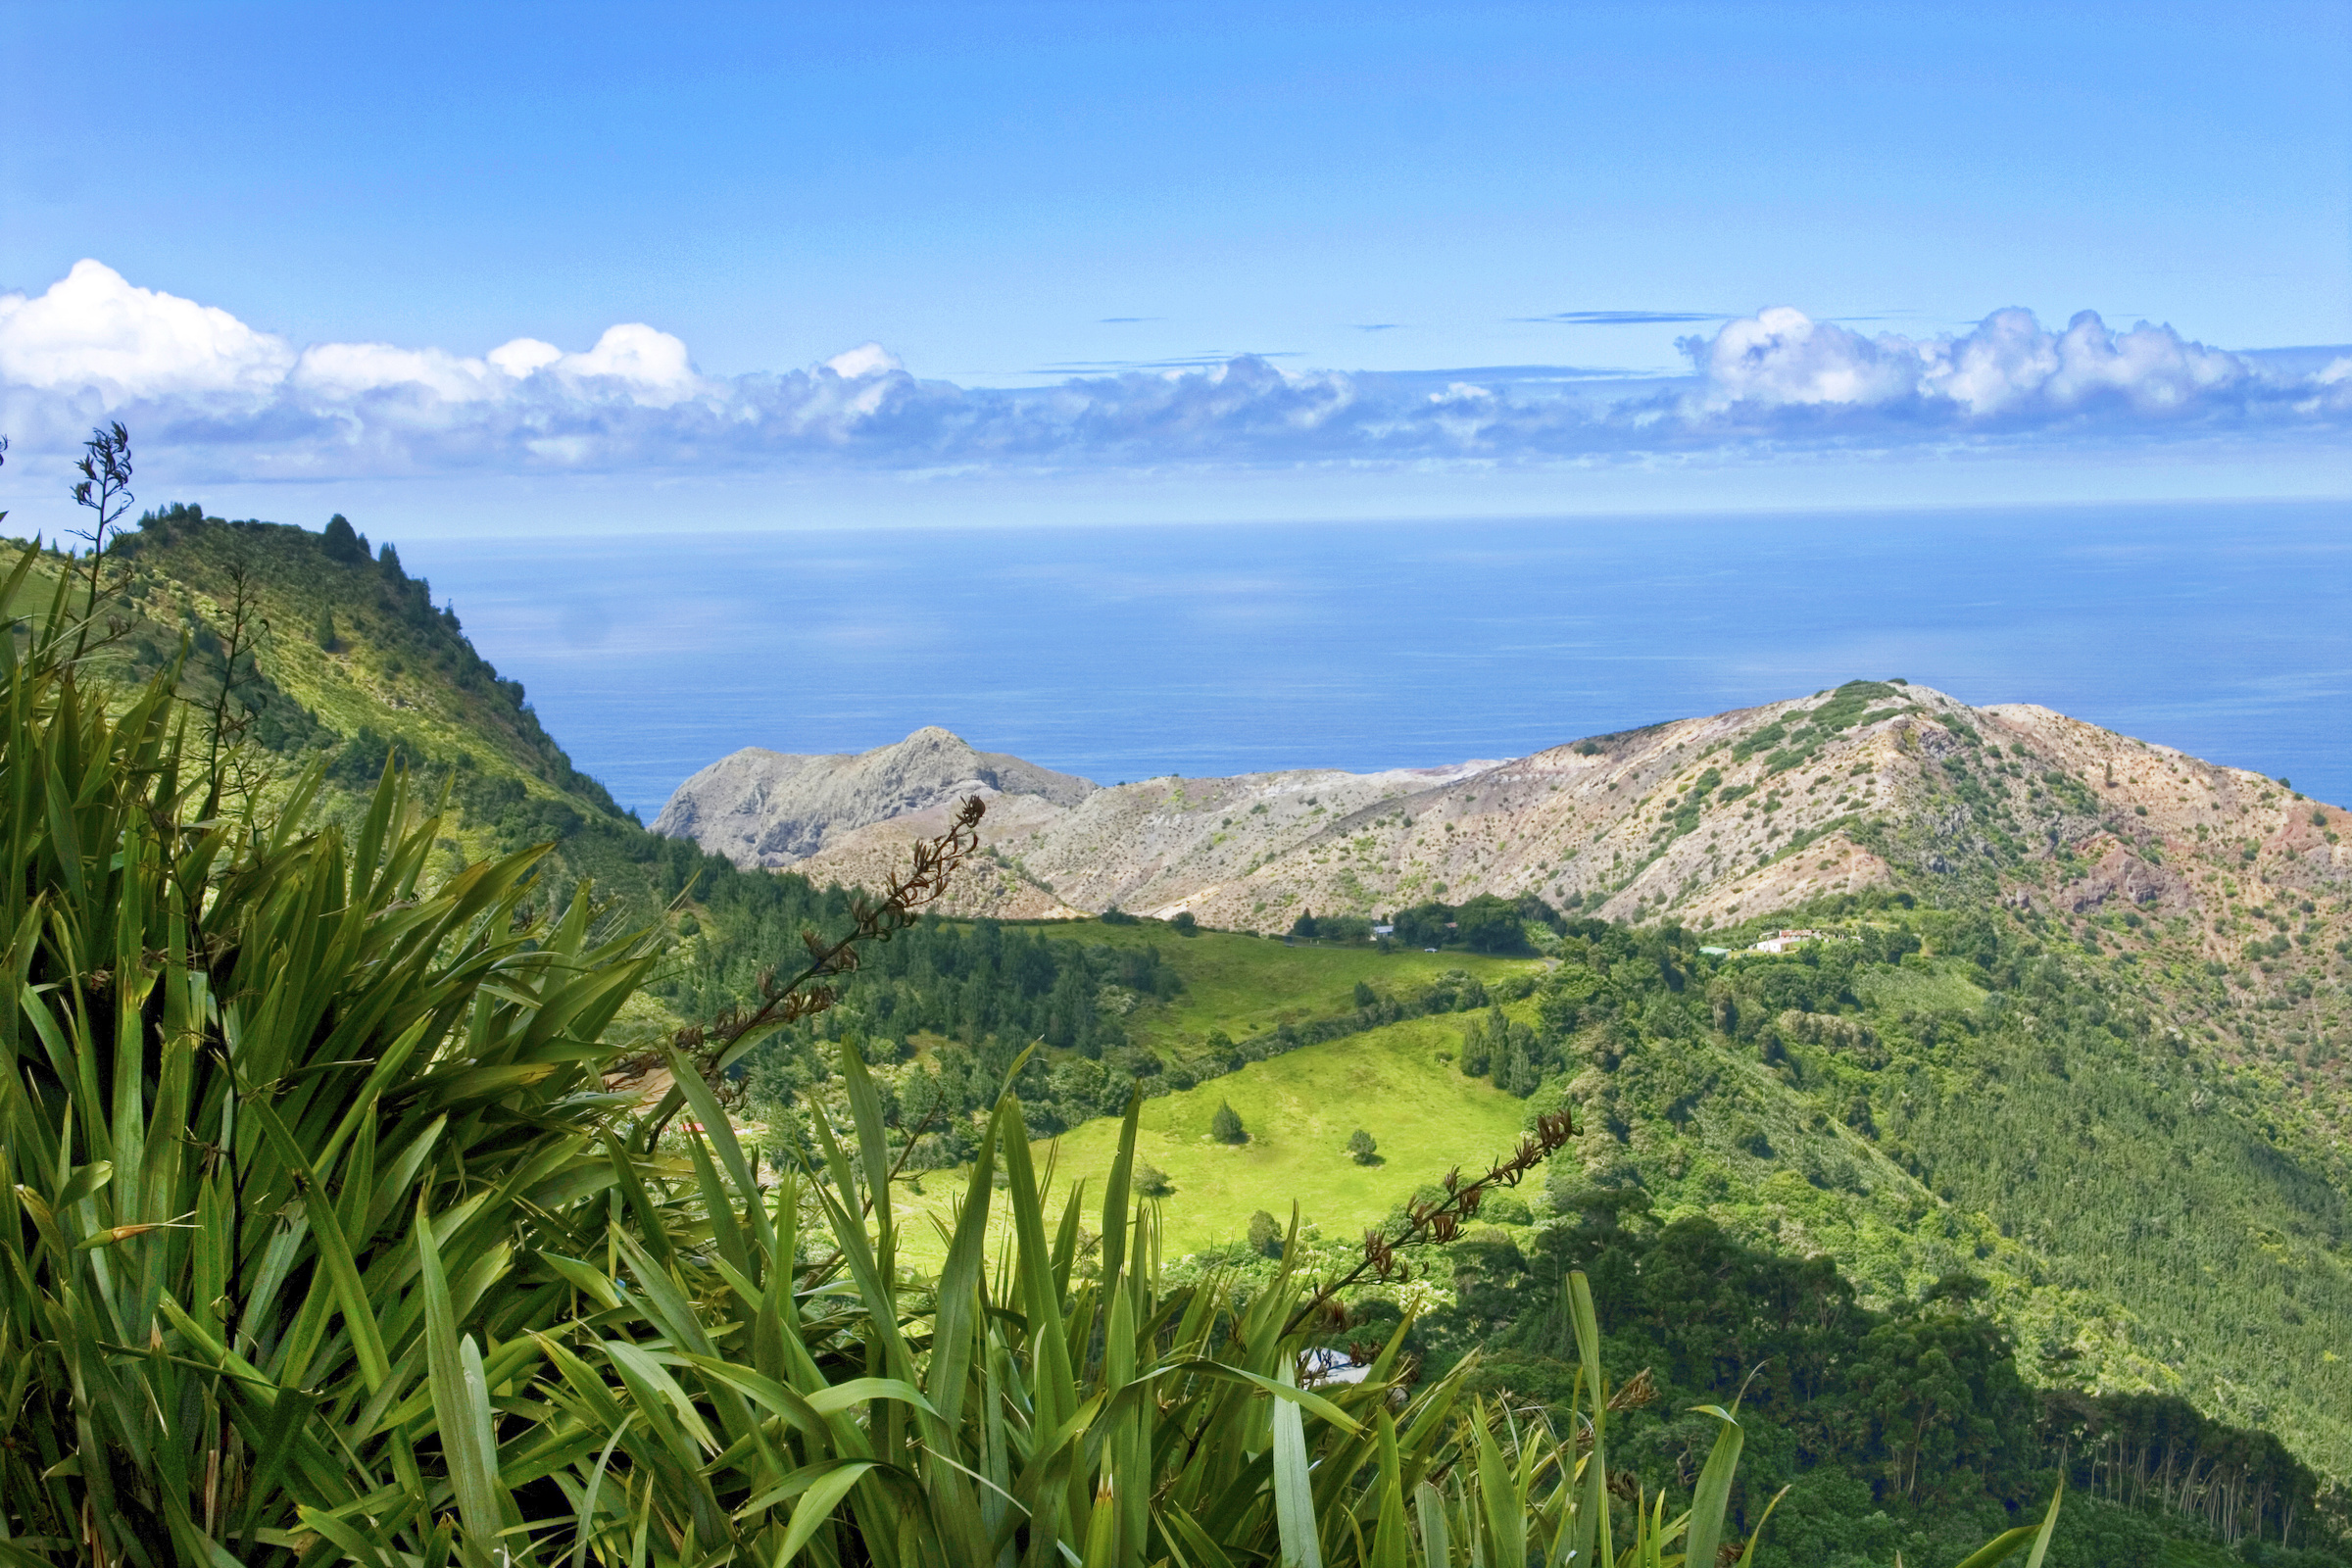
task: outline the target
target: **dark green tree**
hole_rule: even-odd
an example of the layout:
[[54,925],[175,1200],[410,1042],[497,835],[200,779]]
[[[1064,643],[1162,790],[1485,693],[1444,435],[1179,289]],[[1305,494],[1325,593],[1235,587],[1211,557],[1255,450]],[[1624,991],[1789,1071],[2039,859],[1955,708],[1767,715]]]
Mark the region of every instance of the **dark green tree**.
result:
[[1366,1130],[1359,1128],[1352,1133],[1348,1141],[1347,1151],[1355,1162],[1362,1165],[1369,1165],[1378,1162],[1377,1146],[1373,1137]]
[[1485,1077],[1491,1069],[1494,1047],[1486,1021],[1482,1016],[1473,1015],[1464,1027],[1459,1062],[1460,1070],[1466,1076]]
[[1494,1076],[1496,1086],[1522,1100],[1533,1094],[1541,1083],[1541,1071],[1526,1046],[1516,1036],[1525,1026],[1517,1026],[1509,1043],[1502,1053]]
[[1210,1127],[1211,1136],[1219,1142],[1231,1145],[1239,1145],[1248,1142],[1248,1135],[1242,1120],[1227,1102],[1221,1101],[1218,1108],[1212,1117]]
[[339,646],[339,636],[330,609],[322,607],[314,629],[314,639],[321,650],[332,652]]
[[1294,937],[1306,940],[1313,940],[1318,934],[1316,921],[1310,908],[1303,910],[1295,922],[1290,934]]
[[340,514],[335,514],[328,521],[322,531],[322,543],[324,552],[330,560],[347,564],[363,564],[366,559],[365,549],[351,523]]
[[378,554],[378,566],[383,575],[394,583],[406,582],[406,577],[397,551],[391,542],[387,541],[382,545]]
[[1516,903],[1494,895],[1480,895],[1461,906],[1455,914],[1456,938],[1474,952],[1498,955],[1523,954],[1530,951],[1520,910]]
[[1252,1213],[1248,1223],[1248,1240],[1251,1250],[1267,1256],[1278,1257],[1282,1255],[1285,1233],[1283,1228],[1267,1210],[1259,1209]]
[[1153,1198],[1167,1197],[1175,1191],[1175,1185],[1167,1175],[1156,1167],[1147,1163],[1139,1162],[1133,1176],[1134,1189],[1142,1196]]

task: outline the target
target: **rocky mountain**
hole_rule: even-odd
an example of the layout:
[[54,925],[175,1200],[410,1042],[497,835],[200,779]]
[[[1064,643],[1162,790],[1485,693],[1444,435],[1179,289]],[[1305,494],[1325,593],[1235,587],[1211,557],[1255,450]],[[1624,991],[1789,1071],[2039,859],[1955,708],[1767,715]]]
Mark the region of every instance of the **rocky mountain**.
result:
[[901,742],[857,755],[799,756],[747,747],[700,770],[678,788],[651,827],[671,838],[689,839],[746,868],[787,866],[822,851],[841,836],[871,823],[916,815],[967,797],[1028,799],[1056,809],[1074,808],[1098,790],[1091,781],[1039,767],[1013,757],[977,751],[946,729],[926,726]]
[[1615,919],[1676,918],[1697,927],[1733,923],[1828,894],[1921,880],[2074,916],[2108,908],[2194,918],[2217,950],[2239,933],[2231,909],[2266,902],[2254,889],[2341,897],[2352,871],[2343,813],[2252,772],[2213,764],[2028,705],[1974,708],[1926,686],[1859,681],[1800,699],[1580,740],[1510,761],[1359,774],[1316,769],[1211,779],[1161,778],[1102,790],[1041,770],[981,772],[948,757],[1002,763],[934,729],[859,759],[776,760],[899,777],[902,753],[940,758],[935,793],[805,789],[788,773],[791,808],[773,806],[740,754],[690,780],[655,826],[755,862],[769,831],[810,878],[871,885],[904,857],[909,840],[937,830],[940,805],[978,786],[1005,795],[983,826],[993,866],[956,889],[960,911],[1028,918],[1121,908],[1238,929],[1286,930],[1299,912],[1381,914],[1423,901],[1530,894]]

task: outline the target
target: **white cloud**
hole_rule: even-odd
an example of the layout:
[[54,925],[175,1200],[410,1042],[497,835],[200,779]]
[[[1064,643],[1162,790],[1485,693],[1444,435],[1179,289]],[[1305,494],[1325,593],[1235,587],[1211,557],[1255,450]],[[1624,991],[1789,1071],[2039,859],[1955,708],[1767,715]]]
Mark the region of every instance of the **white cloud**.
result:
[[2022,308],[1997,311],[1965,335],[1917,340],[1896,334],[1868,337],[1832,322],[1819,322],[1782,306],[1727,323],[1713,339],[1686,338],[1682,343],[1704,380],[1703,406],[1710,412],[1836,406],[1862,410],[1916,403],[1926,415],[1969,421],[2015,416],[2065,416],[2116,404],[2145,416],[2212,410],[2214,402],[2261,391],[2268,380],[2249,359],[2182,339],[2169,327],[2142,323],[2117,334],[2093,312],[2080,313],[2061,333],[2050,333]]
[[518,337],[491,351],[486,357],[486,361],[514,379],[524,379],[538,370],[561,361],[564,357],[563,351],[555,345],[534,338]]
[[625,386],[636,401],[654,407],[666,407],[693,395],[700,384],[682,340],[642,323],[624,323],[607,328],[593,348],[582,354],[564,355],[550,367],[558,374],[576,380],[609,380]]
[[1694,375],[1608,384],[1550,376],[1287,372],[1254,356],[1196,368],[1142,369],[1017,391],[919,380],[880,344],[864,343],[807,369],[711,379],[698,373],[683,341],[645,323],[614,324],[582,352],[517,337],[478,357],[379,343],[288,344],[219,310],[129,284],[97,262],[84,262],[40,296],[0,295],[0,426],[30,450],[68,447],[101,414],[123,417],[145,445],[204,451],[211,470],[249,477],[470,470],[856,467],[960,471],[1462,463],[1537,465],[1634,456],[1901,447],[1906,444],[2111,444],[2180,438],[2313,439],[2339,445],[2352,425],[2352,361],[2293,374],[2144,323],[2119,333],[2086,313],[2053,333],[2024,311],[1999,311],[1967,332],[1929,338],[1866,334],[1779,306],[1684,342]]
[[0,295],[0,380],[40,389],[97,388],[123,399],[178,394],[267,393],[285,377],[295,359],[284,340],[253,329],[225,311],[133,285],[98,261],[84,260],[39,296]]
[[1770,406],[1883,403],[1916,388],[1918,366],[1835,323],[1817,323],[1792,308],[1777,307],[1726,324],[1711,341],[1684,338],[1706,382],[1706,405],[1715,409],[1749,402]]
[[824,367],[845,379],[854,380],[900,371],[906,368],[900,359],[877,342],[867,342],[824,361]]
[[508,376],[486,360],[463,359],[439,350],[409,350],[379,343],[317,344],[302,352],[290,378],[296,388],[332,398],[349,398],[395,388],[415,389],[449,403],[474,402],[505,395]]

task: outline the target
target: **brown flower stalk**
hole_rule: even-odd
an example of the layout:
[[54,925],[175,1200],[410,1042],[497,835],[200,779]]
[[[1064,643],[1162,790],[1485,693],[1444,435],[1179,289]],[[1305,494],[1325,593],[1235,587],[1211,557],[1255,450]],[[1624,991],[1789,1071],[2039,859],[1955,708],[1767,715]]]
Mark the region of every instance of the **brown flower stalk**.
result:
[[1396,1235],[1381,1227],[1366,1231],[1362,1259],[1347,1273],[1320,1286],[1292,1315],[1282,1331],[1286,1337],[1313,1318],[1332,1310],[1341,1292],[1370,1276],[1377,1282],[1411,1279],[1410,1265],[1396,1255],[1401,1248],[1453,1241],[1460,1233],[1462,1222],[1476,1215],[1486,1190],[1516,1186],[1525,1175],[1579,1134],[1570,1111],[1565,1108],[1538,1116],[1536,1131],[1523,1137],[1515,1152],[1475,1180],[1464,1184],[1458,1167],[1448,1172],[1443,1183],[1447,1196],[1436,1202],[1414,1201]]
[[[738,1097],[722,1076],[749,1038],[764,1029],[786,1025],[828,1009],[838,998],[832,982],[857,970],[860,944],[887,941],[915,922],[921,909],[944,896],[956,871],[979,849],[977,826],[985,812],[985,803],[976,796],[963,801],[946,833],[915,844],[910,869],[892,883],[877,903],[858,897],[852,906],[853,925],[849,933],[829,946],[814,930],[801,933],[810,961],[790,980],[779,984],[772,966],[759,977],[760,1004],[754,1008],[732,1004],[707,1022],[678,1029],[670,1043],[726,1104]],[[665,1053],[653,1049],[614,1061],[604,1074],[609,1084],[641,1077],[663,1063]],[[644,1145],[650,1150],[684,1103],[683,1091],[673,1085],[648,1122]]]

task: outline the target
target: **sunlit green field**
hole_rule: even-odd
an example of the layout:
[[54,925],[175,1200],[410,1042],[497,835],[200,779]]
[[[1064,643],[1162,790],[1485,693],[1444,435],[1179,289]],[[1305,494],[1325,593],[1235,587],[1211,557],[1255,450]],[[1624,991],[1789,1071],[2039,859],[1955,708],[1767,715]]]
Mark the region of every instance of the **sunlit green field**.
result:
[[1446,971],[1462,971],[1489,982],[1542,965],[1539,959],[1490,957],[1453,949],[1438,954],[1403,948],[1384,954],[1369,947],[1288,946],[1279,940],[1208,930],[1188,938],[1155,919],[1131,924],[1106,925],[1099,921],[1055,923],[1045,928],[1050,934],[1084,942],[1156,947],[1186,982],[1186,990],[1163,1005],[1144,1009],[1128,1020],[1128,1030],[1139,1046],[1171,1046],[1186,1054],[1214,1029],[1238,1041],[1287,1023],[1344,1013],[1354,1006],[1353,988],[1361,980],[1380,990],[1414,991]]
[[[1252,1210],[1265,1208],[1287,1223],[1294,1199],[1326,1238],[1352,1236],[1374,1222],[1413,1189],[1457,1163],[1470,1166],[1507,1151],[1519,1135],[1526,1104],[1481,1080],[1464,1078],[1452,1064],[1465,1019],[1449,1015],[1410,1020],[1254,1063],[1190,1091],[1144,1102],[1136,1157],[1167,1174],[1176,1189],[1162,1203],[1166,1255],[1171,1257],[1241,1235]],[[1085,1180],[1090,1210],[1099,1198],[1117,1141],[1118,1122],[1102,1117],[1033,1149],[1041,1167],[1051,1158],[1056,1204],[1071,1181]],[[940,1172],[925,1177],[923,1193],[903,1204],[911,1250],[921,1255],[936,1247],[925,1212],[945,1218],[965,1188],[962,1173]],[[1221,1101],[1233,1104],[1250,1137],[1235,1148],[1211,1141],[1208,1124]],[[1377,1140],[1381,1163],[1360,1166],[1345,1152],[1348,1136],[1360,1126]]]

